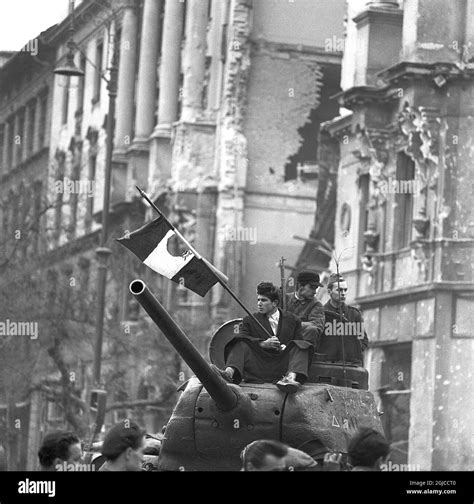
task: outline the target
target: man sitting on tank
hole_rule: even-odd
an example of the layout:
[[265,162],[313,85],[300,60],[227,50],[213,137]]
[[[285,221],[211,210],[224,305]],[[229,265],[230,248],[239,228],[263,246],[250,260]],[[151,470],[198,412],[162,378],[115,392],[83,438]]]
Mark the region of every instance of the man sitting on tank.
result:
[[279,307],[279,289],[270,282],[262,282],[257,287],[257,302],[258,312],[253,315],[267,331],[266,333],[250,316],[244,318],[240,332],[228,345],[226,349],[226,370],[215,369],[226,381],[238,384],[243,380],[247,382],[275,382],[280,390],[286,393],[295,393],[307,379],[309,364],[314,351],[313,343],[304,339],[300,319],[290,312],[282,311]]

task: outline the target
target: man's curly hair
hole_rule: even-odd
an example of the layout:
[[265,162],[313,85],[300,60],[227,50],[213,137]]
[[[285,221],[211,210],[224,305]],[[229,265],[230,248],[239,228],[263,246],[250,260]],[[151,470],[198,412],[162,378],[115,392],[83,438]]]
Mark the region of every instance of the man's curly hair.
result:
[[279,290],[275,285],[270,282],[262,282],[258,284],[257,289],[257,295],[265,296],[266,297],[270,299],[270,301],[276,301],[280,302],[280,295]]

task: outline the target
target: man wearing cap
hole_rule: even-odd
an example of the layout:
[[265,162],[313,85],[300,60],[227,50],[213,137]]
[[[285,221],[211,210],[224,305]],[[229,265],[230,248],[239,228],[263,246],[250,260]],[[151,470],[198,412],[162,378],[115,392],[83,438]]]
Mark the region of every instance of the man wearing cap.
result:
[[323,286],[320,282],[320,278],[318,274],[312,271],[306,270],[302,270],[297,276],[296,288],[294,294],[287,294],[286,310],[294,314],[302,321],[303,339],[312,342],[316,349],[320,338],[324,331],[325,319],[324,310],[322,304],[315,296],[317,288]]
[[348,289],[347,283],[342,275],[332,274],[328,279],[327,285],[328,293],[330,297],[329,301],[324,305],[325,317],[325,330],[323,335],[316,350],[318,360],[337,362],[343,360],[343,349],[341,339],[342,335],[344,338],[344,360],[362,366],[363,362],[363,352],[368,346],[368,338],[363,326],[363,318],[361,312],[356,308],[345,303]]
[[126,471],[142,471],[143,454],[145,446],[145,432],[135,423],[129,420],[125,420],[112,427],[106,435],[102,447],[102,453],[106,459],[106,463],[98,470],[101,472]]

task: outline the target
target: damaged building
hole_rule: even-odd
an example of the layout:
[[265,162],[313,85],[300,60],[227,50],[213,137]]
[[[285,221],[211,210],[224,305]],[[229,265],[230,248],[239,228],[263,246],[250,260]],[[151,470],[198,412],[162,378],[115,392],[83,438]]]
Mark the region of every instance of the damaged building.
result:
[[473,171],[473,8],[472,1],[417,0],[364,2],[355,0],[348,3],[349,24],[342,70],[342,90],[338,98],[344,114],[323,124],[323,130],[339,143],[340,159],[337,177],[337,205],[335,223],[335,251],[341,253],[340,268],[348,282],[350,300],[362,309],[371,344],[365,360],[370,376],[370,389],[377,395],[385,432],[392,445],[392,460],[418,470],[468,470],[474,468],[473,421],[474,389],[472,385],[473,357],[473,257],[474,225],[472,189]]

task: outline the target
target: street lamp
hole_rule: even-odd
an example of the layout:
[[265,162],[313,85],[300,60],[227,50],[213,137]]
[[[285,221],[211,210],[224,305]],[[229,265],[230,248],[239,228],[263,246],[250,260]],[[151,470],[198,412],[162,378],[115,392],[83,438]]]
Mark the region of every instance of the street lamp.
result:
[[76,45],[72,39],[70,38],[67,45],[68,47],[68,51],[66,57],[66,61],[65,65],[61,66],[55,68],[54,73],[57,75],[62,75],[68,77],[84,77],[85,73],[75,65],[74,58],[74,49]]
[[69,34],[69,39],[67,45],[68,50],[66,56],[66,64],[55,68],[54,73],[58,75],[62,75],[68,77],[84,77],[85,73],[75,65],[74,60],[74,49],[77,47],[73,39],[75,22],[74,21],[74,0],[70,0],[69,7],[69,15],[71,19],[70,23]]
[[[114,41],[112,61],[109,70],[109,76],[107,80],[102,74],[101,76],[107,83],[107,88],[109,100],[106,128],[106,148],[105,175],[103,199],[102,226],[99,246],[96,250],[98,261],[97,291],[98,295],[97,309],[96,332],[94,355],[93,376],[95,386],[100,387],[101,383],[101,368],[106,287],[108,261],[111,251],[107,246],[109,222],[110,190],[111,183],[112,163],[114,129],[115,107],[118,83],[117,52],[117,45]],[[68,51],[66,65],[55,68],[54,73],[58,75],[83,77],[85,73],[75,67],[73,49],[81,50],[73,40],[72,33],[68,43]],[[73,27],[73,20],[71,26]]]

